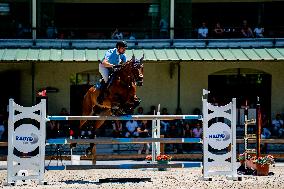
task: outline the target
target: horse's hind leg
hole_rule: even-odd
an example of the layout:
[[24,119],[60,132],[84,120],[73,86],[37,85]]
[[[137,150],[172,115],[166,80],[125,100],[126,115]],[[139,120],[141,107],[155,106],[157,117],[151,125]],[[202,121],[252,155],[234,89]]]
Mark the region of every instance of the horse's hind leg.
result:
[[[96,144],[92,143],[91,142],[89,149],[90,152],[91,150],[92,158],[92,164],[95,165],[96,163]],[[106,120],[97,120],[95,123],[94,127],[92,128],[95,130],[101,127],[105,121]],[[107,109],[105,110],[98,115],[102,116],[110,116],[111,114],[111,109]]]

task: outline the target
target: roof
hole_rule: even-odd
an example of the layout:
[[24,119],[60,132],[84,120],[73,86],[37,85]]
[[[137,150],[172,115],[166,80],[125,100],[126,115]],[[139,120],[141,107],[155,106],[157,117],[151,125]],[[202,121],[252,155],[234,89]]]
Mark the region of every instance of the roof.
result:
[[[133,53],[138,58],[144,54],[145,56],[144,60],[147,61],[247,61],[270,60],[278,61],[279,60],[284,60],[284,48],[251,48],[247,49],[239,48],[218,49],[218,48],[213,49],[209,48],[203,49],[190,49],[184,48],[180,49],[174,48],[176,49],[128,49],[126,52],[127,57],[131,57]],[[83,62],[88,61],[95,62],[101,59],[106,51],[106,49],[56,49],[10,49],[0,49],[0,61],[50,61],[56,61],[54,62],[64,61],[62,62],[68,61]]]

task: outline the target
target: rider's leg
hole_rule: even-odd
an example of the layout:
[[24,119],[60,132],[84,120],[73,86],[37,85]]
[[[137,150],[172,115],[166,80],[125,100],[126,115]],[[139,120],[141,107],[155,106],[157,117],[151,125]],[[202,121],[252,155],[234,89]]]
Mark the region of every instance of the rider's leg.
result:
[[98,103],[101,104],[103,103],[104,98],[105,94],[105,90],[106,90],[108,84],[109,70],[103,66],[101,65],[103,64],[99,64],[99,71],[101,74],[103,78],[104,82],[101,82],[100,92],[98,97],[97,98]]

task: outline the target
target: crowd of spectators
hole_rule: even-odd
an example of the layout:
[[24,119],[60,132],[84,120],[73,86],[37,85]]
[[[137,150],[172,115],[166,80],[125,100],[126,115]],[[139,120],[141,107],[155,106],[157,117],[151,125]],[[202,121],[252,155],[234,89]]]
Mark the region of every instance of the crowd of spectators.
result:
[[239,27],[224,27],[220,22],[216,22],[214,26],[215,27],[209,28],[208,29],[207,24],[206,22],[202,22],[200,27],[196,28],[194,32],[196,33],[197,38],[201,39],[212,38],[239,38],[263,38],[265,37],[264,28],[260,23],[257,24],[253,27],[249,24],[247,20],[243,20]]
[[[198,120],[185,122],[184,120],[180,120],[168,121],[163,120],[161,123],[161,136],[167,138],[185,138],[183,137],[189,138],[193,137],[200,138],[202,137],[202,122]],[[127,137],[142,138],[151,137],[152,133],[152,121],[138,121],[133,120],[129,121],[114,121],[113,131],[112,131],[114,137],[122,138]],[[181,153],[193,150],[200,150],[202,149],[199,144],[195,145],[185,144],[167,144],[165,150],[168,153]],[[157,113],[155,106],[151,106],[149,112],[145,113],[143,107],[138,107],[136,114],[139,115],[153,115]],[[140,154],[142,153],[149,154],[150,144],[141,144],[137,153]],[[163,107],[160,115],[169,115],[167,108]],[[176,111],[177,116],[183,114],[179,107]]]
[[[120,28],[116,27],[111,32],[111,29],[105,29],[105,31],[99,30],[101,31],[89,31],[83,28],[82,29],[78,28],[71,29],[65,28],[61,28],[52,18],[48,18],[42,26],[37,32],[39,38],[54,39],[78,39],[82,38],[105,39],[125,40],[146,39],[152,38],[155,39],[169,39],[170,28],[167,19],[163,18],[160,19],[159,25],[155,26],[158,28],[149,28],[148,32],[146,27],[142,30],[137,28]],[[216,39],[229,38],[254,38],[275,37],[277,36],[273,36],[274,31],[265,31],[264,26],[260,23],[251,23],[245,19],[238,24],[231,26],[224,26],[221,21],[216,21],[215,23],[211,23],[206,21],[202,21],[199,25],[194,26],[191,35],[190,33],[191,38],[205,39],[210,38]],[[32,38],[32,29],[31,25],[13,19],[7,27],[7,32],[2,32],[3,35],[9,35],[8,39],[9,38]],[[176,28],[176,30],[181,30],[181,28]],[[1,32],[0,37],[1,39]]]

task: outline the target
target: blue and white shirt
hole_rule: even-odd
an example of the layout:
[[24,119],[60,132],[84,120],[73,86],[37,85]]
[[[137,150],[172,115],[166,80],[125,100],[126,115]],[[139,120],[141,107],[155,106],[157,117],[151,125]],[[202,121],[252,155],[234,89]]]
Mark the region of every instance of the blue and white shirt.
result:
[[113,48],[115,49],[109,49],[106,53],[103,60],[105,59],[109,61],[108,62],[112,64],[117,65],[122,61],[122,62],[126,62],[127,59],[125,54],[120,54],[117,52],[117,48]]

